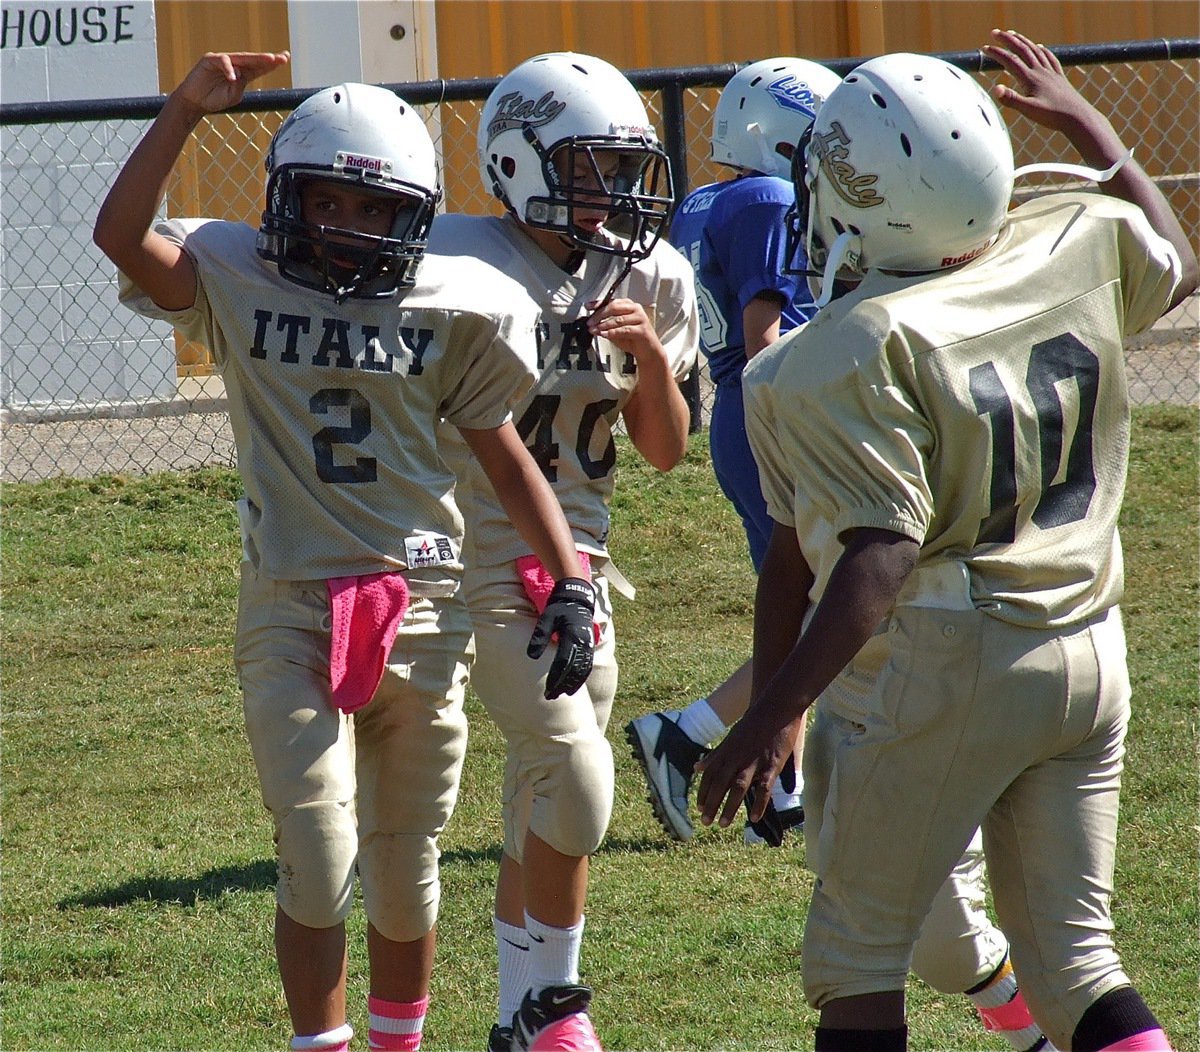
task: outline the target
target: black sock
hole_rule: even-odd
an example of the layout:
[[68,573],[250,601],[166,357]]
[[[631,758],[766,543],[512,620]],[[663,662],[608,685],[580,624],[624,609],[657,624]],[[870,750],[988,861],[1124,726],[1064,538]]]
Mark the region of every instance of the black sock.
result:
[[818,1026],[816,1031],[815,1052],[907,1052],[907,1026],[885,1030],[851,1029],[836,1029]]
[[1137,992],[1131,985],[1107,992],[1089,1007],[1075,1028],[1071,1043],[1072,1052],[1097,1052],[1124,1038],[1161,1028],[1156,1018]]

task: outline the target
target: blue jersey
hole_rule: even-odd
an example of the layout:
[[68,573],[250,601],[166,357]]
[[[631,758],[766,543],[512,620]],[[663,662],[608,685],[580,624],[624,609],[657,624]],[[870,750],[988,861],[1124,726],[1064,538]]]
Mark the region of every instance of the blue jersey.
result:
[[777,292],[786,300],[781,317],[781,335],[810,318],[815,310],[806,282],[798,275],[785,274],[786,214],[794,199],[791,182],[774,176],[752,175],[695,189],[682,201],[674,216],[668,240],[690,260],[695,270],[701,327],[700,346],[708,362],[711,378],[716,384],[738,383],[746,361],[742,317],[743,310],[758,293]]

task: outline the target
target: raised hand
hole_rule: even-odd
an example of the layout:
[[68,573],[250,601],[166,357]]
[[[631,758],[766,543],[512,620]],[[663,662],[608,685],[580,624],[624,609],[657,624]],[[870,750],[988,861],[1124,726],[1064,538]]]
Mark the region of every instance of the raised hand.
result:
[[197,63],[172,94],[203,113],[220,112],[240,102],[249,83],[290,61],[290,53],[206,53]]
[[984,46],[981,50],[1005,69],[1016,83],[1016,87],[999,84],[992,89],[992,95],[999,104],[1012,108],[1040,125],[1066,133],[1097,112],[1068,80],[1058,59],[1048,47],[1034,42],[1016,31],[994,29],[991,35],[997,43]]

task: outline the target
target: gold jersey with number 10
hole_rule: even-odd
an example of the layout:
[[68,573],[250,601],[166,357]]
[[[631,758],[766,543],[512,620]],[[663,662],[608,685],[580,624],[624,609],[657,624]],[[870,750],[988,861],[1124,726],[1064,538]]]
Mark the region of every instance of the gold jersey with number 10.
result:
[[1120,602],[1124,576],[1116,523],[1123,497],[1129,438],[1129,407],[1122,340],[1147,328],[1165,312],[1181,272],[1177,255],[1134,206],[1101,194],[1050,194],[1011,211],[994,247],[957,270],[904,278],[871,271],[858,288],[822,310],[809,324],[786,337],[778,354],[751,364],[745,375],[748,427],[772,515],[794,527],[816,577],[815,601],[842,551],[839,534],[859,526],[890,529],[922,544],[919,566],[958,559],[968,567],[972,603],[1002,620],[1038,628],[1078,623]]

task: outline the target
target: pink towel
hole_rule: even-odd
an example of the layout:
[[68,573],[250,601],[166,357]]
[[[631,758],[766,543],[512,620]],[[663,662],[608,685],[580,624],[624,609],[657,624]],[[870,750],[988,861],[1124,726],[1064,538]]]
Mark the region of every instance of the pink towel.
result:
[[[526,555],[516,559],[516,567],[527,594],[539,615],[544,611],[555,582],[538,557],[534,555]],[[578,555],[584,574],[591,581],[590,558],[588,552],[579,551]],[[600,626],[593,621],[594,644],[599,645],[601,631]]]
[[371,699],[380,682],[397,631],[409,604],[407,582],[401,572],[391,571],[353,577],[332,578],[327,581],[331,615],[330,676],[334,703],[343,711],[351,713],[365,706]]

